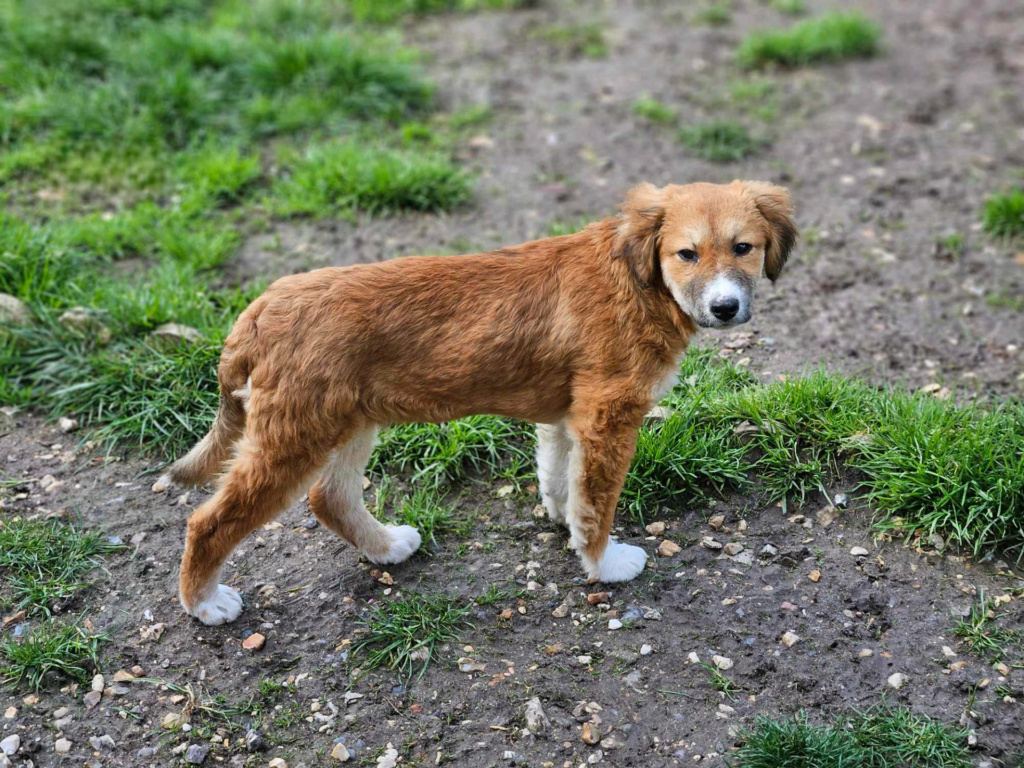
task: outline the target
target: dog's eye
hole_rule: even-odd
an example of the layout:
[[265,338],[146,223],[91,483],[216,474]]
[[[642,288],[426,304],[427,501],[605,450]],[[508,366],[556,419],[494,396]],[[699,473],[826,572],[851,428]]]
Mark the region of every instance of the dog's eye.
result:
[[695,251],[688,249],[683,249],[678,252],[677,255],[680,258],[685,261],[692,262],[696,262],[698,259],[698,255]]
[[733,246],[733,251],[735,255],[740,256],[744,255],[750,252],[752,248],[752,245],[748,243],[738,243]]

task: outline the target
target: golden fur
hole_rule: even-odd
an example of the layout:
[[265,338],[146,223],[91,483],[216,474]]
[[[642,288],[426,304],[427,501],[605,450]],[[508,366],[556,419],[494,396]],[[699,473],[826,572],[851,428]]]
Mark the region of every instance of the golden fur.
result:
[[[234,591],[216,584],[221,565],[245,535],[273,518],[313,483],[309,502],[319,521],[381,563],[409,556],[420,540],[413,532],[398,534],[369,517],[353,484],[368,457],[375,428],[401,422],[439,422],[484,412],[560,427],[565,447],[552,474],[552,517],[567,519],[574,543],[592,576],[600,576],[619,493],[634,452],[636,433],[659,388],[675,370],[704,310],[686,311],[716,277],[728,275],[733,284],[751,288],[762,272],[775,279],[796,239],[788,191],[764,182],[736,182],[729,185],[638,186],[629,193],[618,215],[590,225],[580,232],[477,255],[403,258],[377,264],[323,269],[278,280],[242,313],[225,344],[219,369],[221,408],[209,435],[171,469],[172,480],[195,485],[228,468],[214,496],[191,514],[181,572],[181,598],[185,609],[209,623],[233,620],[242,606],[235,592],[217,611],[217,595]],[[754,247],[742,258],[730,251],[740,238]],[[690,248],[700,257],[694,264],[675,255]]]

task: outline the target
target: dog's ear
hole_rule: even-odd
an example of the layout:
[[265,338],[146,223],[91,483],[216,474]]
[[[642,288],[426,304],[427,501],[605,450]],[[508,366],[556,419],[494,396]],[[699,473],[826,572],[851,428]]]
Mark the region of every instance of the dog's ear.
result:
[[765,257],[765,275],[774,282],[778,277],[798,238],[798,230],[792,218],[793,210],[790,193],[786,188],[760,181],[742,181],[742,186],[752,196],[757,209],[768,224],[769,234]]
[[618,229],[619,253],[627,263],[633,276],[642,288],[650,288],[655,282],[658,272],[658,256],[660,233],[665,213],[663,190],[645,182],[631,189],[621,206],[622,214]]

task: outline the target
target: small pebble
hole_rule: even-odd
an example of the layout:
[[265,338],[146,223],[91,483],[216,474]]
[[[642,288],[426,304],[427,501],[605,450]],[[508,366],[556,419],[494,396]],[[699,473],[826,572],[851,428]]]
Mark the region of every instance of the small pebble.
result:
[[72,744],[67,738],[61,738],[56,740],[54,747],[55,751],[59,754],[68,754],[71,750]]
[[902,688],[906,683],[908,679],[903,673],[894,673],[888,677],[887,683],[892,688],[898,690]]
[[17,753],[21,744],[21,739],[20,735],[15,733],[3,739],[0,743],[0,752],[6,755],[11,756]]
[[857,546],[859,547],[854,547],[850,550],[850,554],[855,557],[867,556],[869,553],[867,549]]
[[611,619],[608,623],[608,629],[612,631],[621,629],[623,625],[621,621],[617,619]]
[[264,647],[266,640],[265,636],[259,633],[254,633],[245,638],[241,646],[247,650],[254,651],[260,650]]
[[350,760],[351,755],[345,744],[341,743],[336,743],[331,753],[331,758],[338,762],[346,762]]
[[658,554],[663,557],[671,557],[677,554],[681,551],[681,547],[673,541],[667,539],[662,541],[657,550]]

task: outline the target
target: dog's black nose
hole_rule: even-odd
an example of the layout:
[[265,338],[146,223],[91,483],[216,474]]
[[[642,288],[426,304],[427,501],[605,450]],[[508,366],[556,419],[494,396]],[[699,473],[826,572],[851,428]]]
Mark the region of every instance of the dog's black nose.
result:
[[733,297],[717,299],[711,303],[710,308],[713,315],[718,319],[723,321],[727,321],[731,319],[737,314],[740,305],[739,300]]

